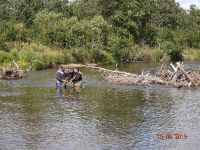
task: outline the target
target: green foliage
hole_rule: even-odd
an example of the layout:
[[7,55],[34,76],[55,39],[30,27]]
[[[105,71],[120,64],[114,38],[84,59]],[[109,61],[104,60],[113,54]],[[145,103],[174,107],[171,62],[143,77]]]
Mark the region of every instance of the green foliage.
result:
[[116,62],[112,54],[108,53],[104,51],[102,51],[100,57],[100,62],[103,64],[112,64]]
[[99,49],[95,51],[93,55],[93,59],[94,59],[96,63],[100,63],[99,62],[103,64],[110,64],[115,63],[115,60],[113,54],[108,52],[104,50],[99,50]]
[[5,43],[6,42],[0,39],[0,50],[4,51],[9,52],[10,50],[9,46]]
[[[190,9],[190,13],[189,17],[190,23],[192,22],[192,26],[193,26],[199,29],[200,21],[200,9],[198,9],[195,5],[191,5]],[[189,25],[191,26],[191,24]]]
[[112,34],[108,37],[108,41],[109,51],[113,53],[113,56],[117,62],[121,62],[122,58],[126,55],[129,50],[131,50],[134,45],[135,45],[134,40],[131,35],[130,35],[126,32],[122,30],[122,31],[117,34],[119,35],[113,34]]
[[188,31],[185,31],[185,35],[184,40],[187,45],[187,46],[195,48],[200,48],[200,33],[199,29],[198,31],[193,29],[192,31],[192,29]]
[[76,1],[72,1],[70,6],[69,6],[72,10],[73,16],[78,16],[76,17],[80,20],[85,19],[90,19],[97,15],[100,15],[101,11],[101,6],[100,8],[98,4],[99,0],[74,0]]
[[[14,59],[20,63],[25,67],[31,65],[36,69],[40,69],[54,67],[60,63],[75,62],[86,63],[91,62],[112,63],[121,61],[125,61],[130,58],[136,57],[136,59],[159,60],[166,54],[173,60],[181,60],[183,49],[186,47],[200,49],[200,10],[192,5],[188,13],[178,5],[175,0],[105,0],[75,0],[71,1],[67,0],[50,0],[46,1],[42,0],[1,0],[0,3],[0,18],[0,49],[2,54],[1,63],[5,63]],[[159,50],[148,51],[146,47]],[[136,50],[135,47],[141,47]]]
[[5,63],[9,62],[13,60],[17,61],[19,63],[20,67],[27,68],[30,66],[37,70],[40,69],[56,67],[58,64],[63,63],[67,63],[65,55],[63,55],[63,52],[59,51],[54,51],[47,47],[41,45],[35,44],[15,44],[17,45],[13,48],[12,48],[10,52],[6,52],[0,51],[0,53],[2,56],[0,60],[0,63]]
[[76,61],[76,62],[81,63],[86,63],[91,62],[92,58],[90,54],[90,51],[88,49],[82,48],[75,48],[77,49],[73,49],[72,54],[72,55]]
[[163,50],[161,50],[157,49],[153,51],[152,54],[155,61],[159,61],[164,57],[165,53]]
[[196,51],[196,54],[197,60],[200,60],[200,51]]
[[177,5],[175,0],[168,0],[166,1],[162,0],[157,0],[159,1],[154,1],[152,6],[151,9],[153,9],[153,15],[152,13],[153,18],[152,18],[154,23],[159,27],[162,28],[167,28],[171,30],[175,30],[179,27],[180,27],[184,24],[183,19],[186,13],[187,12],[178,6],[180,5]]
[[47,1],[43,1],[46,7],[46,9],[52,12],[61,13],[65,15],[65,17],[71,16],[70,15],[70,13],[72,13],[70,8],[69,5],[69,0],[49,0]]
[[159,34],[157,39],[158,43],[162,43],[167,41],[170,42],[174,42],[174,35],[173,31],[167,28],[164,28]]
[[22,22],[27,26],[30,27],[33,23],[34,18],[36,13],[40,10],[44,8],[44,4],[42,0],[33,0],[35,1],[27,0],[21,0],[15,1],[13,0],[12,3],[14,7],[15,15],[17,21]]
[[22,42],[28,42],[29,40],[29,30],[25,27],[23,23],[6,22],[6,23],[1,24],[0,27],[0,41],[4,44],[1,44],[6,46],[6,44],[4,43],[9,42],[17,41]]
[[155,46],[156,44],[157,30],[155,24],[148,24],[146,28],[145,37],[145,44],[147,44],[151,46]]
[[0,60],[0,62],[1,64],[11,62],[13,59],[13,55],[11,53],[3,51],[0,51],[0,57],[1,55]]
[[62,14],[61,13],[49,12],[45,10],[39,12],[35,15],[34,24],[36,29],[37,37],[42,39],[40,40],[45,44],[50,44],[54,42],[59,34],[59,32],[57,32],[58,27],[59,29],[59,23],[57,22],[60,22],[62,18]]
[[70,63],[75,62],[75,60],[72,54],[72,50],[65,49],[64,51],[63,49],[63,53],[64,57],[63,55],[64,59],[65,64],[66,63]]
[[161,47],[164,51],[170,58],[172,61],[179,61],[183,60],[183,57],[182,52],[183,52],[179,45],[176,44],[171,42],[165,41],[167,42],[162,43]]

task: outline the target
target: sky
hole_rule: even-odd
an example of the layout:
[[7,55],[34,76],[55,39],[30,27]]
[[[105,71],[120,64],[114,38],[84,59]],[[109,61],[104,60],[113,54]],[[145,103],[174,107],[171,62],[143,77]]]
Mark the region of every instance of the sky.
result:
[[182,8],[189,10],[187,9],[190,9],[190,5],[193,4],[197,6],[199,9],[200,7],[200,0],[176,0],[176,2],[180,2],[179,3]]

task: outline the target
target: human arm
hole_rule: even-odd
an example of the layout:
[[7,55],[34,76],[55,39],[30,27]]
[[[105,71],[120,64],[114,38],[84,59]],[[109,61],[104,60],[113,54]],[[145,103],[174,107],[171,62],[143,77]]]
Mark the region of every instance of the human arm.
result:
[[60,83],[67,82],[67,80],[65,80],[65,74],[61,72],[57,72],[56,77],[57,81],[62,82]]
[[82,75],[79,73],[78,73],[70,80],[73,82],[81,81],[82,79]]

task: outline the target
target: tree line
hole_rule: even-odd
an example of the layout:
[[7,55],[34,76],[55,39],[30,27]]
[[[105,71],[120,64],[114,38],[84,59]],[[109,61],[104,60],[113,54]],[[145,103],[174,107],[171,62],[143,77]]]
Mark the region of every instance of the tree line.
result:
[[[87,62],[99,62],[103,63],[124,62],[139,60],[148,59],[148,49],[153,49],[152,54],[156,61],[167,55],[172,60],[182,60],[184,49],[200,49],[200,10],[193,5],[187,11],[180,7],[180,5],[173,0],[85,0],[0,0],[0,51],[5,55],[5,59],[9,61],[8,55],[13,51],[21,51],[23,45],[27,45],[31,46],[27,50],[31,49],[39,53],[39,49],[44,46],[48,49],[62,53],[67,57],[66,61]],[[18,60],[20,56],[14,56],[14,53],[10,58]],[[0,64],[6,61],[2,58]],[[64,63],[58,60],[54,63]],[[33,61],[34,58],[29,59]]]

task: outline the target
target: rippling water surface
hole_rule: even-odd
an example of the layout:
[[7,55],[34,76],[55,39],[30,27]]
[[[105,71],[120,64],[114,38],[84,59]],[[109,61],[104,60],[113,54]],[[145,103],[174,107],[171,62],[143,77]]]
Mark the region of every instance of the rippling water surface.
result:
[[[28,149],[73,150],[78,149],[82,150],[105,149],[120,149],[151,150],[159,149],[168,150],[200,150],[200,88],[190,89],[177,89],[168,87],[152,86],[142,87],[117,85],[106,83],[95,71],[88,69],[82,69],[84,76],[84,85],[82,89],[65,89],[60,96],[55,86],[55,70],[50,70],[28,73],[24,79],[16,81],[0,81],[0,149],[17,149],[24,150]],[[123,65],[119,66],[119,70],[123,70],[131,72],[141,73],[142,69],[147,72],[154,72],[158,69],[156,64],[134,64],[130,65]],[[187,135],[187,139],[159,139],[157,134],[176,134]],[[199,63],[188,63],[185,67],[191,67],[195,69],[200,69]],[[105,67],[115,69],[112,65]]]

